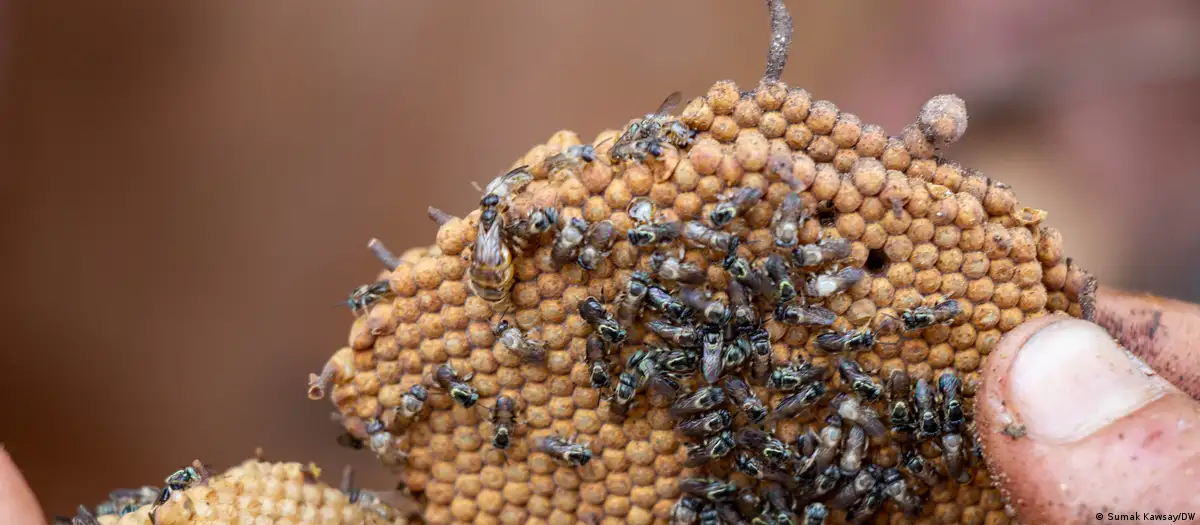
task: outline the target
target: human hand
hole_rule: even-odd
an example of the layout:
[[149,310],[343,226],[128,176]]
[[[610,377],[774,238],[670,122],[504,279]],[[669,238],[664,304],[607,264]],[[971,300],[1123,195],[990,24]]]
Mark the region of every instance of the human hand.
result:
[[44,525],[46,521],[42,513],[38,502],[17,468],[1,445],[0,448],[0,523],[7,525]]
[[1194,398],[1200,391],[1200,333],[1200,306],[1104,290],[1098,297],[1097,321],[1114,335],[1091,323],[1059,315],[1035,319],[1008,333],[987,360],[976,402],[976,422],[989,470],[1025,524],[1107,523],[1110,513],[1200,513],[1200,403]]

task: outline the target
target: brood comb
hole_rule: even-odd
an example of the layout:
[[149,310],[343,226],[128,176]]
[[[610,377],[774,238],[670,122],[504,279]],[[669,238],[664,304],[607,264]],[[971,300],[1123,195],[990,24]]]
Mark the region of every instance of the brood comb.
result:
[[[935,96],[897,137],[779,80],[792,28],[781,1],[769,1],[774,31],[765,79],[750,92],[724,80],[689,102],[676,119],[666,106],[619,131],[604,131],[587,145],[565,130],[536,146],[486,189],[480,208],[461,218],[430,208],[438,228],[435,246],[394,256],[375,240],[370,244],[387,269],[376,284],[357,289],[350,302],[358,315],[344,347],[310,380],[310,398],[330,397],[347,432],[342,443],[370,449],[397,471],[424,507],[423,519],[429,524],[720,523],[1008,523],[1011,518],[974,445],[972,411],[982,362],[1004,334],[1027,320],[1056,311],[1091,320],[1096,281],[1064,255],[1060,232],[1044,224],[1045,212],[1020,207],[1011,187],[942,158],[941,151],[966,131],[966,106],[954,95]],[[512,434],[507,441],[494,440],[498,427]]]
[[235,525],[239,524],[272,525],[405,525],[420,522],[408,519],[415,512],[414,503],[403,493],[367,491],[353,486],[353,472],[348,467],[343,471],[340,487],[333,487],[320,481],[321,469],[309,464],[264,461],[260,458],[248,461],[214,476],[198,461],[168,477],[164,488],[149,487],[113,491],[109,500],[94,508],[80,507],[75,517],[56,519],[54,523],[64,525]]

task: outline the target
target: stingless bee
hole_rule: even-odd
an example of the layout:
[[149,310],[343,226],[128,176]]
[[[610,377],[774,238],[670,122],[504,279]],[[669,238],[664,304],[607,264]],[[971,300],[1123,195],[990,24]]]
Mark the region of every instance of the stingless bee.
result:
[[687,446],[687,457],[683,463],[684,467],[698,467],[713,461],[724,457],[732,451],[736,444],[734,440],[732,432],[726,430],[708,438],[703,443]]
[[960,484],[965,483],[969,480],[969,472],[966,468],[966,462],[964,444],[964,440],[960,434],[951,433],[942,435],[939,444],[942,451],[942,459],[949,478]]
[[829,353],[857,352],[871,349],[878,341],[876,332],[867,327],[857,330],[821,333],[814,338],[813,343],[814,348]]
[[823,397],[826,392],[825,383],[817,382],[813,382],[805,385],[794,393],[782,399],[768,416],[767,421],[770,422],[792,417],[800,413],[805,409],[814,405]]
[[883,392],[883,387],[877,383],[868,375],[863,371],[859,363],[851,359],[838,358],[838,371],[844,384],[848,384],[852,391],[860,395],[869,402],[873,402],[879,399]]
[[810,268],[830,263],[838,262],[850,257],[852,250],[852,244],[849,240],[841,238],[827,238],[819,241],[815,244],[802,245],[794,249],[792,253],[793,263],[799,268]]
[[711,502],[727,501],[731,501],[737,496],[737,486],[732,482],[725,482],[717,479],[709,478],[688,478],[679,480],[678,485],[680,492],[689,495],[695,496]]
[[663,349],[653,348],[649,351],[637,351],[643,355],[640,361],[634,364],[638,369],[646,384],[654,392],[669,399],[674,399],[680,387],[677,381],[678,376],[666,370],[660,363],[665,353]]
[[509,396],[501,395],[496,400],[493,406],[488,411],[488,419],[494,426],[492,445],[503,452],[509,448],[516,427],[518,407],[517,402]]
[[752,303],[748,292],[745,287],[735,280],[728,284],[727,292],[732,311],[730,326],[735,335],[747,334],[759,327],[758,314]]
[[546,158],[542,164],[545,173],[552,174],[556,171],[562,168],[567,168],[574,169],[578,168],[583,164],[592,163],[596,158],[596,147],[603,144],[610,139],[606,139],[597,145],[587,144],[580,144],[568,146],[561,152]]
[[706,438],[730,427],[733,422],[733,417],[727,410],[717,410],[703,414],[682,422],[677,425],[676,429],[682,436],[699,439]]
[[887,390],[889,405],[889,418],[893,429],[901,433],[912,433],[915,429],[913,414],[909,406],[911,387],[911,381],[906,371],[902,369],[894,369],[889,375],[887,382]]
[[947,371],[938,378],[938,389],[941,395],[942,419],[942,431],[948,433],[956,433],[960,432],[965,422],[965,417],[962,400],[960,398],[961,381],[953,371]]
[[546,342],[530,337],[508,321],[502,320],[493,329],[493,333],[499,337],[499,341],[507,348],[519,357],[522,363],[543,363],[546,359]]
[[720,228],[732,222],[735,218],[744,213],[761,200],[763,193],[760,189],[752,187],[743,187],[735,190],[732,195],[724,199],[713,208],[708,217],[714,227]]
[[681,92],[672,92],[654,112],[631,124],[627,130],[619,136],[609,152],[610,161],[617,163],[632,160],[643,161],[648,154],[658,156],[662,154],[660,141],[665,140],[683,146],[691,141],[691,132],[687,128],[673,124],[669,117],[669,113],[682,99]]
[[798,243],[799,230],[802,223],[803,213],[803,202],[799,194],[794,192],[789,192],[782,200],[772,219],[772,225],[776,247],[787,249],[794,248]]
[[787,445],[773,436],[755,428],[743,428],[738,435],[737,442],[744,448],[761,456],[773,465],[778,466],[788,463],[792,457],[792,451]]
[[733,371],[739,369],[746,361],[749,357],[749,352],[744,345],[735,342],[726,345],[722,354],[722,370],[729,371]]
[[577,251],[586,238],[589,227],[587,221],[577,217],[572,217],[565,226],[560,229],[551,248],[551,260],[558,265],[566,264],[576,257]]
[[681,347],[693,348],[701,345],[701,333],[695,328],[691,326],[677,326],[661,319],[653,319],[645,323],[646,328],[656,335],[664,340]]
[[637,247],[647,246],[654,244],[669,244],[680,238],[682,227],[678,221],[668,221],[666,222],[660,222],[640,224],[628,230],[627,235],[630,244]]
[[815,465],[819,470],[823,470],[833,463],[841,449],[841,444],[843,436],[840,418],[833,417],[831,422],[822,428],[820,432],[814,435],[816,444],[813,456]]
[[696,497],[685,495],[677,500],[670,509],[670,525],[695,525],[698,521],[700,512],[704,509],[704,502]]
[[752,424],[757,424],[763,421],[767,415],[767,409],[763,403],[753,392],[748,384],[743,380],[736,376],[729,376],[724,380],[723,385],[724,390],[730,398],[747,417]]
[[704,284],[707,279],[704,271],[694,264],[682,262],[680,257],[672,257],[656,251],[650,258],[650,268],[660,280],[665,281],[696,286]]
[[838,416],[845,420],[863,428],[867,435],[874,437],[886,435],[886,428],[879,419],[878,415],[868,406],[864,404],[855,396],[850,394],[840,393],[831,400],[830,407]]
[[627,413],[632,404],[633,399],[645,384],[647,379],[644,368],[640,366],[646,358],[646,352],[639,350],[632,354],[627,361],[625,368],[618,377],[618,381],[609,410],[619,415],[623,415]]
[[157,499],[161,489],[151,486],[144,486],[137,489],[118,489],[109,493],[109,501],[97,506],[95,516],[115,515],[119,517],[133,512],[142,506],[153,504]]
[[636,272],[632,274],[645,282],[648,288],[645,303],[650,309],[660,313],[677,322],[684,322],[690,318],[692,314],[691,309],[677,299],[664,288],[649,281],[649,275],[642,272]]
[[423,410],[428,397],[428,393],[425,387],[419,384],[415,384],[410,387],[409,391],[402,394],[399,405],[393,408],[390,415],[391,419],[385,422],[385,426],[392,428],[401,428],[409,425],[420,415]]
[[433,380],[436,385],[447,391],[453,400],[466,408],[471,408],[478,402],[479,396],[475,388],[466,383],[473,377],[473,373],[460,379],[455,369],[448,362],[438,366],[433,372]]
[[361,315],[368,307],[392,293],[389,281],[381,281],[372,284],[360,286],[353,290],[345,303],[355,315]]
[[901,464],[903,469],[915,478],[923,482],[930,487],[938,486],[941,482],[935,466],[928,460],[915,451],[905,452],[902,458]]
[[722,356],[722,352],[724,348],[724,341],[722,332],[716,326],[710,326],[702,330],[701,343],[702,348],[701,367],[703,377],[706,382],[710,384],[716,383],[720,377],[723,367]]
[[916,439],[923,440],[930,438],[938,434],[941,429],[936,404],[934,388],[923,378],[919,378],[913,388],[913,395],[916,412]]
[[514,281],[515,272],[513,266],[512,252],[505,241],[503,233],[504,229],[504,220],[498,211],[499,199],[495,194],[488,194],[483,201],[484,210],[480,217],[477,235],[473,248],[471,264],[469,269],[470,285],[476,295],[494,305],[506,302]]
[[905,331],[911,331],[930,327],[939,324],[950,324],[962,311],[961,307],[955,299],[942,299],[932,306],[919,306],[911,310],[904,311],[899,314]]
[[736,256],[736,252],[729,254],[725,259],[723,266],[734,279],[754,294],[772,301],[776,299],[776,290],[775,285],[765,271],[749,263],[746,259]]
[[676,419],[681,419],[712,410],[724,402],[725,398],[724,391],[717,387],[710,386],[701,388],[690,394],[677,398],[669,408],[669,414]]
[[753,380],[758,384],[763,384],[769,377],[771,373],[771,364],[772,350],[770,332],[764,328],[759,328],[750,333],[743,339],[739,339],[739,343],[744,340],[748,347],[752,359],[751,374]]
[[846,291],[866,277],[866,272],[860,268],[848,267],[840,270],[833,274],[817,274],[812,276],[806,284],[806,295],[810,297],[822,298]]
[[631,326],[635,319],[640,315],[648,290],[648,280],[636,272],[628,278],[624,288],[616,299],[617,309],[616,317],[621,326]]
[[846,433],[841,455],[839,466],[844,475],[851,475],[857,472],[861,467],[863,459],[866,455],[868,444],[866,433],[863,428],[857,425],[853,425]]
[[609,365],[607,361],[607,350],[605,341],[596,333],[591,333],[586,340],[586,357],[589,363],[589,377],[593,388],[599,389],[607,387],[611,382],[611,378],[609,372]]
[[166,503],[174,492],[183,491],[207,481],[211,476],[208,469],[198,459],[189,466],[174,472],[165,479],[164,486],[155,502],[156,506]]
[[836,509],[847,509],[853,506],[876,488],[877,480],[871,470],[856,470],[846,475],[851,480],[842,486],[829,501],[830,506]]
[[592,225],[577,258],[577,262],[581,268],[590,271],[595,270],[602,260],[608,256],[617,239],[617,230],[611,221],[603,220]]
[[801,361],[794,363],[789,363],[772,371],[767,381],[767,387],[777,391],[791,392],[807,384],[822,380],[825,376],[826,368],[818,367],[806,361]]
[[690,287],[682,287],[679,291],[679,296],[682,303],[699,314],[701,320],[709,324],[720,325],[724,324],[730,317],[730,311],[724,303],[713,299],[702,289]]
[[558,223],[558,211],[550,206],[545,208],[537,208],[530,210],[526,216],[513,222],[506,227],[505,234],[513,243],[519,252],[528,253],[536,240],[543,234],[547,232]]
[[508,172],[497,177],[490,182],[483,190],[484,195],[483,200],[487,201],[489,197],[495,197],[497,205],[507,205],[507,201],[511,197],[513,193],[533,180],[533,176],[529,169],[529,165],[523,165],[513,169]]
[[899,470],[893,467],[885,470],[881,481],[883,495],[893,500],[901,511],[911,516],[915,516],[919,513],[921,505],[921,499],[908,491],[907,482]]
[[768,276],[775,284],[778,297],[778,301],[780,305],[790,301],[797,296],[797,290],[790,276],[790,270],[784,258],[776,253],[771,253],[764,264],[764,268]]
[[690,374],[695,372],[699,363],[697,355],[693,352],[682,349],[670,349],[654,348],[651,353],[661,368],[667,372],[674,374]]
[[737,249],[741,242],[741,238],[734,234],[713,229],[698,221],[689,221],[683,225],[683,237],[694,244],[704,247],[715,249],[728,254],[736,253]]
[[627,333],[608,310],[597,298],[590,296],[578,302],[579,314],[585,321],[592,325],[594,329],[607,344],[620,344],[626,339]]
[[831,326],[837,319],[836,313],[824,307],[816,305],[781,304],[774,310],[774,317],[778,322],[799,326]]
[[574,438],[564,439],[557,435],[551,435],[543,438],[535,443],[535,451],[543,452],[555,460],[561,461],[572,467],[580,467],[586,465],[592,458],[593,454],[588,444],[576,443]]
[[55,517],[54,524],[57,525],[102,525],[93,513],[84,506],[80,505],[77,510],[76,516],[70,518],[59,516]]
[[805,508],[803,518],[803,525],[824,525],[828,514],[828,510],[825,505],[819,502],[811,503]]

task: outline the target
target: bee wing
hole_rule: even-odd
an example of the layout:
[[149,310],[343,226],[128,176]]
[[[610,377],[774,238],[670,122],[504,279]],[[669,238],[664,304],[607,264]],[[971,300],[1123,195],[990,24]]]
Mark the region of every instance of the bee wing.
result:
[[837,317],[836,313],[824,307],[814,305],[806,307],[806,317],[812,325],[821,326],[830,326],[836,321]]
[[666,115],[680,103],[682,99],[682,95],[680,91],[675,91],[666,97],[653,114],[656,117],[661,117]]
[[723,361],[722,360],[722,345],[711,345],[704,345],[701,365],[704,378],[710,384],[715,383],[719,378],[722,368]]
[[485,266],[499,266],[505,263],[506,257],[511,257],[503,241],[501,233],[502,220],[497,219],[487,230],[481,231],[475,243],[473,251],[474,263]]
[[648,379],[647,384],[652,391],[660,395],[669,399],[673,399],[678,393],[679,389],[679,385],[673,380],[660,374],[656,374]]

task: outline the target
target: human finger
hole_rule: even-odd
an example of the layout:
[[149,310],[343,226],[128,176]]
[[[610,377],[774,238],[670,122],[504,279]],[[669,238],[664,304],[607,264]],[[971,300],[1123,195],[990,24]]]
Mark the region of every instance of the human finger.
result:
[[1146,362],[1153,369],[1176,386],[1194,398],[1200,399],[1200,355],[1194,351],[1200,347],[1200,305],[1193,304],[1144,294],[1138,294],[1103,288],[1098,291],[1096,322],[1107,330],[1126,348]]
[[15,525],[44,525],[46,521],[37,501],[18,469],[2,446],[0,444],[0,523]]
[[1095,324],[1065,316],[1050,316],[1029,321],[1008,334],[988,357],[975,407],[978,435],[991,473],[1024,523],[1097,523],[1125,514],[1150,512],[1200,512],[1200,404],[1151,370],[1147,365],[1117,345],[1108,333]]

